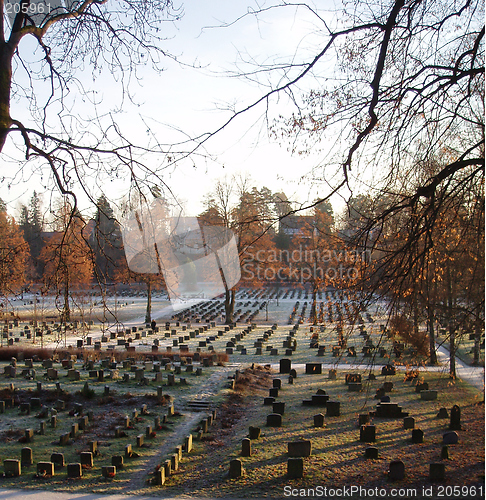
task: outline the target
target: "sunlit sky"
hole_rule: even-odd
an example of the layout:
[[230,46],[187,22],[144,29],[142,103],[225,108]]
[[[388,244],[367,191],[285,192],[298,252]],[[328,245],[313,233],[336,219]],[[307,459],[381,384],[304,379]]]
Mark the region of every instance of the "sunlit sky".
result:
[[[148,126],[159,142],[166,144],[218,129],[231,114],[226,108],[242,109],[265,93],[265,88],[247,80],[229,77],[227,73],[250,68],[240,63],[242,58],[264,64],[294,60],[299,62],[316,54],[322,43],[322,34],[315,30],[318,25],[315,17],[302,8],[290,7],[271,11],[257,18],[249,16],[228,27],[220,27],[226,23],[231,23],[257,5],[251,0],[220,0],[208,2],[197,0],[185,0],[183,18],[174,25],[166,24],[168,39],[164,48],[186,64],[199,66],[195,69],[167,59],[164,72],[157,74],[147,68],[143,71],[140,85],[131,86],[137,105],[125,102],[122,113],[118,118],[121,128],[132,138],[146,140]],[[204,195],[211,191],[216,180],[234,175],[250,176],[252,185],[259,187],[266,186],[274,192],[284,191],[290,200],[305,204],[328,192],[327,182],[333,183],[332,179],[311,180],[310,171],[320,165],[326,155],[326,144],[321,144],[322,150],[301,156],[289,153],[290,142],[278,143],[270,139],[266,121],[262,119],[266,109],[262,105],[240,117],[204,145],[210,158],[197,155],[163,174],[163,178],[178,199],[186,206],[188,216],[201,212]],[[42,183],[35,176],[15,183],[8,192],[3,187],[1,197],[8,202],[9,210],[13,214],[21,202],[27,203],[34,189],[43,192]],[[100,112],[116,104],[120,96],[115,82],[103,75],[97,83],[101,98]],[[268,116],[272,119],[280,114],[288,116],[290,109],[286,96],[282,95],[271,100]],[[320,15],[332,17],[333,3],[329,0],[318,2]],[[116,199],[123,195],[123,186],[115,183],[109,189],[109,198]],[[332,198],[335,211],[342,207],[342,198]],[[266,76],[272,85],[278,84],[278,74]],[[50,194],[45,190],[44,198],[50,198]]]

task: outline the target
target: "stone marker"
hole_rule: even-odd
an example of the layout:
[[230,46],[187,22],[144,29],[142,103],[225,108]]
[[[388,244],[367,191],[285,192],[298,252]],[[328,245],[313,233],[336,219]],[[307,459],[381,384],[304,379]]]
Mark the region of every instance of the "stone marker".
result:
[[28,447],[25,447],[21,449],[21,463],[22,467],[28,467],[32,465],[33,465],[33,454],[32,449]]
[[399,481],[404,479],[405,475],[405,467],[403,462],[399,460],[394,461],[390,462],[389,466],[388,475],[389,480],[394,481]]
[[38,462],[37,465],[37,474],[41,476],[54,476],[54,463],[50,462]]
[[165,473],[165,469],[164,467],[160,467],[155,473],[155,484],[161,486],[165,484],[166,477]]
[[116,456],[112,456],[112,460],[111,461],[113,467],[114,465],[117,469],[119,468],[123,468],[124,464],[124,457],[120,455],[114,455]]
[[32,429],[25,429],[24,435],[25,439],[25,442],[29,443],[33,441],[34,437],[34,430]]
[[165,472],[165,477],[169,477],[171,475],[172,471],[171,460],[166,460],[163,465]]
[[459,406],[458,405],[454,405],[451,410],[450,415],[450,422],[449,429],[454,431],[457,430],[461,430],[461,411]]
[[193,444],[192,443],[192,434],[188,434],[190,435],[186,436],[184,446],[184,450],[187,454],[188,453],[192,451]]
[[266,426],[269,427],[280,427],[282,424],[282,415],[277,413],[272,413],[267,416]]
[[326,416],[329,417],[336,417],[340,416],[340,402],[334,401],[327,401],[326,406]]
[[64,459],[64,455],[61,453],[52,453],[50,459],[51,462],[54,463],[54,467],[57,469],[59,468],[63,468],[65,464]]
[[378,459],[378,448],[374,447],[367,447],[365,450],[365,458],[370,459]]
[[304,474],[304,467],[303,458],[297,457],[288,458],[287,463],[287,477],[290,479],[298,479],[303,478]]
[[360,441],[363,442],[369,443],[371,442],[375,442],[376,438],[376,427],[373,425],[362,425],[360,428]]
[[251,440],[247,438],[246,438],[242,440],[242,446],[241,455],[244,457],[250,457],[251,455]]
[[442,407],[444,408],[440,408],[438,413],[437,416],[438,419],[445,419],[449,418],[449,414],[447,408],[446,408]]
[[281,415],[283,415],[285,412],[285,402],[274,402],[273,405],[273,413],[277,413]]
[[132,445],[131,444],[127,444],[125,447],[125,457],[127,458],[131,458],[133,453],[132,449]]
[[281,359],[280,362],[280,368],[279,373],[284,374],[290,373],[291,369],[291,360],[289,359]]
[[142,447],[144,444],[144,437],[141,433],[140,435],[137,435],[137,447]]
[[429,480],[432,481],[443,481],[445,478],[445,464],[440,462],[438,463],[433,463],[429,464]]
[[405,417],[403,420],[403,428],[406,429],[414,429],[415,423],[415,418],[413,417]]
[[265,396],[263,405],[273,405],[274,401],[275,403],[275,398],[273,397],[266,397]]
[[306,457],[311,456],[312,452],[312,446],[310,440],[299,440],[301,441],[288,442],[288,455],[291,457]]
[[448,460],[449,458],[449,449],[447,445],[443,445],[445,446],[442,446],[440,459],[443,460]]
[[92,468],[93,466],[93,454],[90,452],[81,452],[80,457],[80,462],[83,468]]
[[434,400],[438,399],[437,398],[438,391],[436,390],[421,390],[420,393],[421,400],[429,401]]
[[324,415],[321,413],[314,415],[313,420],[314,424],[314,427],[323,427],[324,425]]
[[70,440],[70,433],[64,433],[63,435],[62,433],[59,439],[59,444],[62,446],[68,445]]
[[412,434],[411,439],[412,443],[419,444],[419,443],[423,443],[424,437],[424,432],[420,429],[417,428],[412,430]]
[[102,476],[107,479],[110,479],[115,477],[116,475],[116,466],[112,466],[114,465],[110,466],[102,466]]
[[171,470],[176,471],[178,470],[179,466],[179,456],[177,453],[173,453],[170,458],[171,464]]
[[229,472],[229,477],[233,479],[241,477],[244,473],[243,465],[242,464],[241,460],[238,459],[234,459],[230,461]]
[[81,463],[71,463],[67,464],[67,477],[70,478],[78,478],[82,477],[82,468]]
[[8,477],[16,477],[21,475],[21,463],[19,460],[13,459],[5,459],[4,462],[4,466],[5,476]]
[[443,444],[446,445],[457,444],[459,441],[459,437],[456,431],[449,431],[443,434]]
[[252,440],[256,440],[260,438],[261,434],[261,429],[258,427],[249,426],[249,439]]

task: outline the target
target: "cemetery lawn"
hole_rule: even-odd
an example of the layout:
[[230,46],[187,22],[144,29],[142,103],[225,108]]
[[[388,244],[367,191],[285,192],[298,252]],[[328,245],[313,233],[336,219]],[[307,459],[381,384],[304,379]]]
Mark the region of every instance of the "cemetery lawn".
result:
[[[338,371],[337,381],[328,380],[327,375],[307,375],[299,373],[293,385],[288,384],[286,375],[273,374],[274,378],[282,378],[282,388],[277,399],[286,403],[282,428],[265,428],[266,416],[272,412],[272,406],[263,406],[263,398],[268,395],[267,384],[260,384],[260,388],[244,389],[231,396],[221,410],[215,424],[200,442],[195,442],[194,451],[181,462],[179,471],[167,479],[166,483],[156,494],[161,496],[183,494],[204,497],[263,498],[284,498],[284,486],[309,489],[320,485],[334,488],[353,485],[369,488],[415,487],[419,492],[432,484],[428,479],[429,463],[440,462],[443,433],[449,429],[449,419],[437,419],[439,408],[446,407],[449,412],[454,404],[460,405],[462,430],[458,431],[460,443],[449,446],[450,459],[445,461],[446,481],[435,484],[468,486],[484,484],[484,405],[481,392],[460,381],[452,384],[445,374],[424,371],[419,377],[439,393],[436,401],[423,401],[415,390],[414,382],[404,381],[404,373],[386,377],[378,376],[375,381],[365,381],[366,375],[358,370],[352,372],[363,374],[363,392],[348,392],[344,380],[345,372]],[[372,418],[372,423],[376,425],[376,442],[370,444],[359,442],[358,415],[374,410],[379,400],[374,399],[375,391],[386,380],[394,383],[390,398],[415,418],[415,427],[424,430],[424,443],[411,444],[411,430],[403,430],[403,419]],[[301,438],[312,440],[312,456],[304,459],[304,479],[287,480],[287,443]],[[302,406],[302,400],[310,397],[318,389],[324,389],[333,401],[341,401],[341,417],[325,417],[324,428],[313,428],[313,414],[326,413],[325,408]],[[248,437],[248,426],[261,427],[263,438],[252,441],[252,457],[241,457],[241,439]],[[406,478],[393,484],[388,481],[386,473],[391,460],[401,460],[405,463]],[[242,459],[245,475],[238,479],[228,479],[229,461],[234,458]],[[364,451],[367,446],[377,446],[380,457],[376,460],[364,458]]]

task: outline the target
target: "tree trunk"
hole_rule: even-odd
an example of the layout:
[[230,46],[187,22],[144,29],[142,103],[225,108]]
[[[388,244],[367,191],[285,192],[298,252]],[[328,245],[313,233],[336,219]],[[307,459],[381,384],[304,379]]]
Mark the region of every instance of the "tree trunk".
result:
[[456,379],[456,372],[455,353],[456,349],[455,342],[455,335],[456,331],[453,319],[453,298],[451,270],[448,266],[447,271],[447,278],[448,282],[447,285],[448,295],[447,299],[448,319],[449,340],[450,348],[449,346],[450,356],[450,366],[449,375],[451,379]]
[[64,302],[63,306],[62,319],[64,323],[66,323],[70,322],[70,315],[69,294],[69,282],[66,282],[64,288]]
[[315,327],[318,323],[317,312],[317,294],[319,287],[318,283],[317,282],[315,277],[313,282],[312,297],[312,303],[310,315],[310,320]]
[[10,99],[12,75],[12,49],[4,42],[0,47],[0,151],[2,150],[7,138],[9,130],[12,124],[12,120],[10,116]]
[[234,316],[235,296],[235,291],[226,289],[225,294],[225,324],[229,324],[233,323]]
[[430,365],[436,365],[438,364],[437,360],[437,356],[435,342],[434,318],[434,309],[429,303],[428,310],[428,316],[427,320],[429,343],[429,361]]
[[145,319],[145,323],[150,323],[151,321],[151,310],[152,290],[152,285],[150,280],[146,280],[147,290],[147,303]]

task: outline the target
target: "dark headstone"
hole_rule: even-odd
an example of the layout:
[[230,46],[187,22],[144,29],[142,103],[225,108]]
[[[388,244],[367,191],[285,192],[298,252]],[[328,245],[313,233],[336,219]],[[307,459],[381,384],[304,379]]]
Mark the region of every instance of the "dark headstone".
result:
[[234,459],[230,461],[229,473],[229,477],[233,479],[241,477],[244,473],[243,465],[242,464],[241,460],[238,459]]
[[287,462],[287,477],[290,479],[298,479],[303,478],[304,473],[303,469],[304,467],[303,458],[295,457],[293,458],[289,458]]
[[267,416],[267,420],[266,425],[268,427],[280,427],[282,424],[282,415],[277,413],[272,413]]
[[324,415],[321,413],[314,415],[313,419],[314,421],[314,427],[323,427],[324,425]]
[[373,425],[362,425],[360,428],[360,441],[363,442],[369,443],[371,442],[375,442],[376,438],[376,427]]
[[340,402],[334,401],[327,401],[326,408],[326,416],[329,417],[336,417],[340,416]]
[[250,457],[251,455],[251,440],[247,438],[246,438],[242,440],[242,446],[241,455],[244,457]]
[[291,369],[291,360],[285,358],[280,360],[280,368],[279,373],[284,374],[290,373]]
[[404,429],[414,429],[415,423],[415,418],[413,417],[405,417],[403,421],[404,427]]
[[372,459],[378,459],[378,448],[374,447],[367,447],[365,450],[365,458]]
[[261,434],[261,429],[258,427],[249,426],[249,439],[252,440],[256,440],[260,438]]
[[461,411],[459,406],[458,405],[454,405],[451,410],[450,415],[450,422],[449,429],[454,431],[457,430],[461,430]]
[[399,481],[404,479],[405,475],[405,467],[403,462],[399,460],[398,460],[390,462],[388,473],[388,476],[389,480],[394,481]]
[[423,443],[424,437],[424,432],[420,429],[417,428],[412,430],[412,434],[411,439],[412,443],[419,444],[419,443]]
[[312,446],[310,440],[299,440],[301,441],[288,442],[288,455],[291,457],[307,457],[311,456],[312,452]]
[[445,478],[445,464],[440,462],[438,463],[431,463],[429,466],[429,480],[432,481],[443,481]]
[[459,437],[456,431],[449,431],[443,434],[443,444],[446,445],[457,444],[459,441]]

